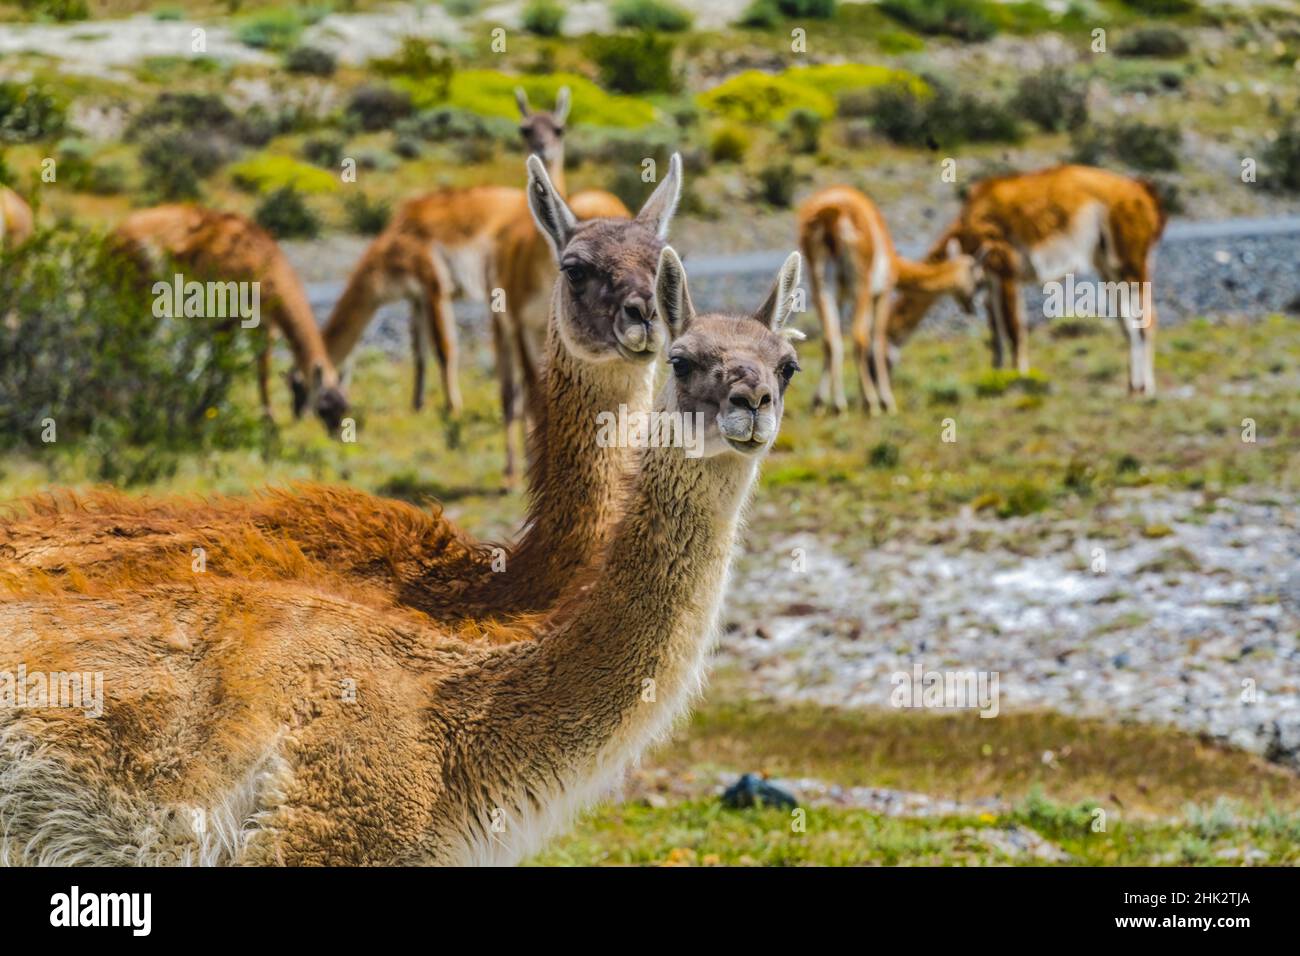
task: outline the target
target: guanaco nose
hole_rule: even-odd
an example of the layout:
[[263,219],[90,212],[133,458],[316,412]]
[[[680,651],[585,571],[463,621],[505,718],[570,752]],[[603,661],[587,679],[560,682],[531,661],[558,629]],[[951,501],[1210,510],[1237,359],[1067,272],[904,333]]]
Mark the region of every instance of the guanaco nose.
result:
[[746,411],[755,412],[771,404],[772,398],[772,392],[767,384],[743,379],[734,384],[729,395],[729,400],[732,405]]
[[635,351],[645,350],[650,340],[650,305],[644,297],[637,295],[625,300],[622,306],[622,314],[628,324],[623,328],[621,337],[627,347]]

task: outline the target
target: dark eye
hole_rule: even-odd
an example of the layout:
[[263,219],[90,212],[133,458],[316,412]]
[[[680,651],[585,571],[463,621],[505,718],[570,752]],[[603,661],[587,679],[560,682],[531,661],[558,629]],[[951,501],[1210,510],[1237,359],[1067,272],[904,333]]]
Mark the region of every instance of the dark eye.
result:
[[588,276],[588,272],[586,268],[579,264],[572,264],[564,267],[564,273],[569,282],[575,285],[582,283]]
[[669,363],[672,367],[674,372],[678,378],[684,378],[690,373],[692,366],[689,360],[681,356],[674,356],[669,358]]
[[796,361],[788,361],[779,368],[779,374],[784,383],[788,383],[796,372],[800,371],[801,368]]

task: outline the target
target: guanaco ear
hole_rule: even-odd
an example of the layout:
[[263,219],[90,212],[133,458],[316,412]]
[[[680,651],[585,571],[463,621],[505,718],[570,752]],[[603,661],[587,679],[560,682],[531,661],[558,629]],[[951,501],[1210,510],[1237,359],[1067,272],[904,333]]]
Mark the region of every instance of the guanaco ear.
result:
[[530,209],[537,224],[550,243],[557,260],[570,239],[578,221],[564,200],[553,187],[544,165],[536,155],[530,155],[527,160],[528,178],[527,192]]
[[552,115],[553,120],[557,126],[562,127],[566,124],[570,110],[571,100],[571,96],[569,87],[565,86],[560,88],[557,93],[556,102]]
[[779,272],[771,292],[754,317],[775,332],[781,332],[793,311],[795,302],[794,295],[800,283],[801,265],[801,255],[797,252],[793,252],[784,263]]
[[666,322],[672,339],[679,337],[696,315],[689,291],[685,270],[679,257],[672,247],[666,245],[661,251],[657,270],[654,300],[656,311]]
[[528,118],[531,114],[530,108],[526,92],[521,86],[515,86],[514,91],[515,99],[522,118]]
[[671,220],[680,199],[682,180],[682,164],[680,154],[675,152],[670,160],[668,173],[637,214],[636,221],[648,227],[661,239],[666,239]]

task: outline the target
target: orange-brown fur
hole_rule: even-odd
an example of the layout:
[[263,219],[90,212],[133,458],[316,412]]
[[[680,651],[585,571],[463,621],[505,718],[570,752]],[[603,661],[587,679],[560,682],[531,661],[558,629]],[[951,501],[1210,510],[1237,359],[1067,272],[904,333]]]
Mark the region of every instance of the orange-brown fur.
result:
[[0,185],[0,248],[13,249],[27,241],[34,233],[34,216],[31,208],[15,191]]
[[[814,403],[828,403],[838,412],[846,407],[842,379],[843,348],[840,327],[840,308],[850,307],[855,366],[864,406],[871,411],[892,410],[895,406],[889,374],[887,333],[891,300],[895,290],[923,290],[934,295],[950,292],[967,295],[973,293],[977,270],[968,256],[934,263],[909,261],[898,256],[885,221],[874,203],[860,191],[843,185],[820,190],[803,203],[797,214],[798,243],[807,263],[812,293],[822,325],[825,362]],[[836,296],[826,287],[827,271],[833,274]]]
[[[1042,275],[1033,262],[1034,253],[1057,243],[1077,246],[1078,268],[1094,268],[1104,281],[1150,283],[1153,255],[1167,218],[1152,185],[1144,181],[1085,166],[1064,165],[1031,173],[990,178],[974,185],[961,213],[929,251],[929,262],[943,261],[953,240],[981,262],[990,300],[987,305],[995,367],[1002,365],[1004,340],[1009,342],[1015,367],[1023,374],[1028,371],[1027,326],[1019,285],[1026,281],[1046,282],[1061,279],[1062,271]],[[1131,326],[1120,316],[1121,325],[1130,341],[1130,392],[1154,395],[1154,346],[1157,318],[1153,302],[1146,302],[1143,323]],[[935,296],[916,289],[899,297],[888,334],[898,346],[916,329]],[[1098,210],[1095,228],[1080,220],[1090,210]]]

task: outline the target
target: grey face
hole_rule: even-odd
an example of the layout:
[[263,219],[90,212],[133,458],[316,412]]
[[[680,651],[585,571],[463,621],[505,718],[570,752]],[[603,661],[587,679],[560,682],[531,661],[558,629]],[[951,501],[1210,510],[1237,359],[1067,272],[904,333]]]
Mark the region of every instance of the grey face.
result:
[[660,353],[667,335],[662,322],[658,322],[653,303],[655,271],[664,241],[638,221],[594,220],[577,224],[560,257],[561,302],[565,305],[558,317],[561,332],[570,351],[592,362],[616,358],[644,363]]
[[338,430],[349,409],[349,404],[340,386],[324,386],[320,370],[316,370],[313,382],[309,385],[302,374],[297,368],[289,373],[289,383],[291,388],[293,413],[295,418],[301,418],[309,405],[331,434]]
[[519,129],[529,152],[539,157],[549,166],[561,156],[563,147],[564,125],[556,121],[550,113],[534,113],[521,120]]

